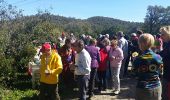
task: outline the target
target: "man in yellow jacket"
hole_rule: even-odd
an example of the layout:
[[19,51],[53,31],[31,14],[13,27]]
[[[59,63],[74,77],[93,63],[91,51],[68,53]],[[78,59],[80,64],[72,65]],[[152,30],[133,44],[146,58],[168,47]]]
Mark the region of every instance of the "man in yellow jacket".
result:
[[62,63],[61,58],[56,51],[51,50],[51,45],[48,43],[44,43],[42,46],[41,52],[43,53],[41,57],[40,74],[40,100],[58,100],[60,99],[58,93],[58,77],[60,73],[61,73],[63,68],[62,67]]

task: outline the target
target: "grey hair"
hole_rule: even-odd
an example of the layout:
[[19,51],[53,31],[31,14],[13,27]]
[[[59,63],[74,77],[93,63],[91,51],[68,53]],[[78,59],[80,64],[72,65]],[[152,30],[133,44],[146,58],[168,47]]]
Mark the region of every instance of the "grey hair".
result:
[[162,33],[167,34],[170,39],[170,24],[169,26],[165,26],[161,27],[159,31]]

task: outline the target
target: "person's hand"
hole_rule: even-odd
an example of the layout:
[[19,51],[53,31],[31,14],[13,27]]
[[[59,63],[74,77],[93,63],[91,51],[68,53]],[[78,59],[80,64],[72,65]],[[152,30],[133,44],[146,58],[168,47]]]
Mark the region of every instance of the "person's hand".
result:
[[70,67],[71,72],[74,72],[76,66],[72,63],[71,63],[69,67]]
[[49,70],[45,70],[45,74],[46,76],[50,75],[50,71]]
[[116,57],[115,56],[111,56],[110,59],[111,61],[115,60]]

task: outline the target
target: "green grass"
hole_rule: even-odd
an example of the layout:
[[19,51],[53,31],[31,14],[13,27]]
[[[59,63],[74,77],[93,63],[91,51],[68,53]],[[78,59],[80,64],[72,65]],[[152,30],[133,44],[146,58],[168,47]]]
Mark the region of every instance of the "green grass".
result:
[[38,98],[38,91],[36,90],[23,90],[25,91],[19,90],[11,90],[3,88],[1,88],[0,91],[1,91],[0,94],[0,100],[37,100]]
[[[24,73],[20,73],[22,74],[17,74],[18,78],[13,81],[14,82],[8,83],[8,85],[6,86],[0,85],[0,100],[38,100],[38,95],[39,91],[37,90],[32,89],[31,81],[31,77]],[[11,86],[8,86],[9,85]]]

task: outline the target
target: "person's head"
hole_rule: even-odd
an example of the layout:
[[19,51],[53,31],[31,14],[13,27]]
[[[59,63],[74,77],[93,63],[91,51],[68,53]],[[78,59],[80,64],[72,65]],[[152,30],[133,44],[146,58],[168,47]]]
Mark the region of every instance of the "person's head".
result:
[[134,40],[137,38],[137,34],[135,33],[131,33],[131,39]]
[[64,38],[65,37],[65,33],[63,32],[62,31],[61,38]]
[[150,49],[154,44],[155,40],[153,36],[154,35],[152,35],[148,33],[143,33],[145,34],[140,35],[138,42],[140,50],[143,51]]
[[68,37],[65,41],[65,45],[68,47],[71,47],[71,39],[69,38]]
[[117,48],[118,42],[118,40],[117,39],[113,39],[112,41],[111,39],[111,46],[113,49]]
[[117,39],[117,37],[118,36],[114,35],[113,34],[112,39]]
[[77,40],[72,44],[74,45],[72,45],[74,50],[78,52],[77,53],[81,52],[82,51],[84,47],[84,43],[83,40]]
[[117,34],[118,39],[119,38],[124,37],[124,35],[123,31],[119,31]]
[[107,46],[110,45],[110,40],[108,38],[104,38],[102,41],[103,46]]
[[160,28],[161,36],[161,37],[164,43],[165,42],[169,42],[170,40],[170,26],[164,26]]
[[92,45],[96,45],[97,41],[95,38],[94,38],[90,39],[90,40],[89,44]]
[[109,39],[109,34],[105,34],[105,37]]
[[51,47],[50,43],[44,43],[42,46],[41,50],[43,54],[46,54],[44,55],[49,56],[51,53]]
[[143,34],[143,31],[141,30],[137,30],[136,34],[137,34],[138,37],[141,37],[139,36]]

